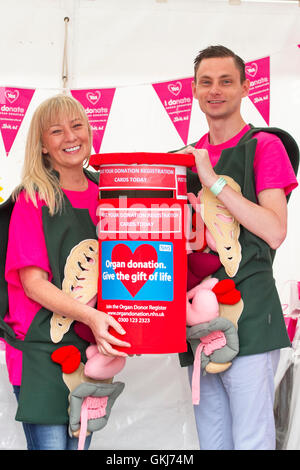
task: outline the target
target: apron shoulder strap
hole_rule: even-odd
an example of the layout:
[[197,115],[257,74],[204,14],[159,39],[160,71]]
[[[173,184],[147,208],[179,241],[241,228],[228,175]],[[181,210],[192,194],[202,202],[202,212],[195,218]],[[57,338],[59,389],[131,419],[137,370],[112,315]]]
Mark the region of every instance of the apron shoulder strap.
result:
[[287,132],[279,128],[273,127],[255,127],[250,123],[250,128],[239,141],[238,146],[244,144],[251,139],[259,132],[266,132],[271,133],[277,136],[282,142],[286,150],[291,162],[293,168],[296,174],[297,174],[299,166],[299,149],[297,144],[293,137]]
[[99,184],[99,172],[92,171],[90,170],[84,169],[84,172],[87,178],[91,180],[93,182],[97,184]]

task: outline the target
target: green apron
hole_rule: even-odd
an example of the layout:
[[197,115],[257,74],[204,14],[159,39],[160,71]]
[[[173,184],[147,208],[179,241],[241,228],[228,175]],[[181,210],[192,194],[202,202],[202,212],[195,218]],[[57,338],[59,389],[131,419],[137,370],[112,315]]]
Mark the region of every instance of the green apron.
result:
[[[0,207],[1,234],[4,239],[4,244],[1,248],[0,257],[0,290],[1,297],[0,306],[0,334],[9,344],[23,352],[22,375],[22,380],[16,420],[39,424],[67,424],[69,420],[68,412],[69,400],[69,390],[63,380],[61,366],[51,360],[51,354],[57,349],[63,346],[72,345],[76,346],[81,353],[81,362],[86,363],[85,351],[88,343],[75,334],[72,323],[68,332],[64,334],[63,339],[58,343],[53,343],[50,337],[50,319],[54,313],[42,307],[34,318],[26,335],[24,341],[16,339],[14,332],[3,320],[8,308],[7,286],[4,277],[5,254],[7,245],[9,221],[14,202],[10,199]],[[91,219],[87,209],[76,209],[72,207],[65,195],[63,213],[50,216],[47,205],[42,207],[42,215],[43,227],[50,265],[53,276],[52,283],[61,289],[64,276],[64,268],[71,249],[85,239],[97,239],[96,228]],[[86,176],[98,184],[98,174],[85,170]]]
[[[276,349],[290,346],[290,342],[287,334],[280,301],[273,276],[272,266],[275,254],[268,244],[242,226],[240,226],[239,242],[242,249],[242,258],[236,275],[232,278],[241,294],[244,303],[244,307],[238,322],[239,348],[239,356],[257,354]],[[250,130],[244,135],[236,147],[225,149],[222,153],[219,160],[214,169],[217,174],[227,175],[233,178],[240,186],[244,197],[257,204],[253,166],[257,141],[254,136],[258,131],[270,132],[278,136],[285,146],[295,173],[297,173],[299,162],[299,149],[293,138],[287,132],[273,128],[254,128],[252,125]],[[187,180],[188,192],[193,192],[196,196],[202,187],[197,174],[188,169],[188,176]],[[188,352],[179,354],[181,366],[193,364],[193,356],[190,346]],[[220,280],[228,278],[225,270],[222,266],[213,276]]]

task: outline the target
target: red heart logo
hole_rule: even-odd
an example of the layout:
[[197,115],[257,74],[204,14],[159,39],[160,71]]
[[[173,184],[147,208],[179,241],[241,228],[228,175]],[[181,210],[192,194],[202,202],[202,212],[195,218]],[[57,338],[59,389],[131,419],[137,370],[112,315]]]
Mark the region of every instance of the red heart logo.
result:
[[150,275],[155,271],[157,260],[157,252],[153,246],[146,244],[138,246],[133,253],[127,245],[123,244],[119,244],[114,247],[112,251],[112,263],[117,263],[114,268],[117,277],[122,283],[131,295],[133,297],[136,295],[148,280]]

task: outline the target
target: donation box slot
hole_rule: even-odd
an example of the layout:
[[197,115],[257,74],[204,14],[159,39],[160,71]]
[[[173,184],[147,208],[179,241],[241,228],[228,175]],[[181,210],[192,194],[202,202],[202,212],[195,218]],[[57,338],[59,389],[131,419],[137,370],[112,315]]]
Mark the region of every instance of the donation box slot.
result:
[[122,348],[129,354],[156,354],[182,352],[186,351],[186,289],[187,261],[185,227],[187,214],[186,177],[186,166],[194,166],[194,157],[180,154],[125,153],[92,155],[90,164],[100,172],[99,181],[99,198],[97,231],[99,240],[99,263],[98,308],[115,318],[126,331],[126,335],[119,335],[111,328],[112,335],[130,343],[132,348]]

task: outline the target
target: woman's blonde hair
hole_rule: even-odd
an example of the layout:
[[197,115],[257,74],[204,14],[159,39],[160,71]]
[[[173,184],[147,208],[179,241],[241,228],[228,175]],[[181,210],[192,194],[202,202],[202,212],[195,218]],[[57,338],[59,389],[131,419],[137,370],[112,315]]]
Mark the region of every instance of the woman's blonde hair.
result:
[[88,165],[92,143],[92,131],[87,116],[83,107],[79,102],[70,96],[61,94],[50,98],[40,104],[34,113],[31,121],[27,137],[23,170],[22,177],[20,185],[16,188],[13,194],[15,200],[21,189],[25,190],[27,199],[31,199],[34,205],[37,207],[37,193],[39,198],[45,201],[49,209],[51,215],[62,210],[63,203],[63,193],[60,186],[59,179],[52,168],[50,156],[42,153],[42,133],[63,116],[67,116],[72,119],[77,118],[81,118],[86,124],[89,132],[90,142],[89,155],[87,155],[84,163]]

